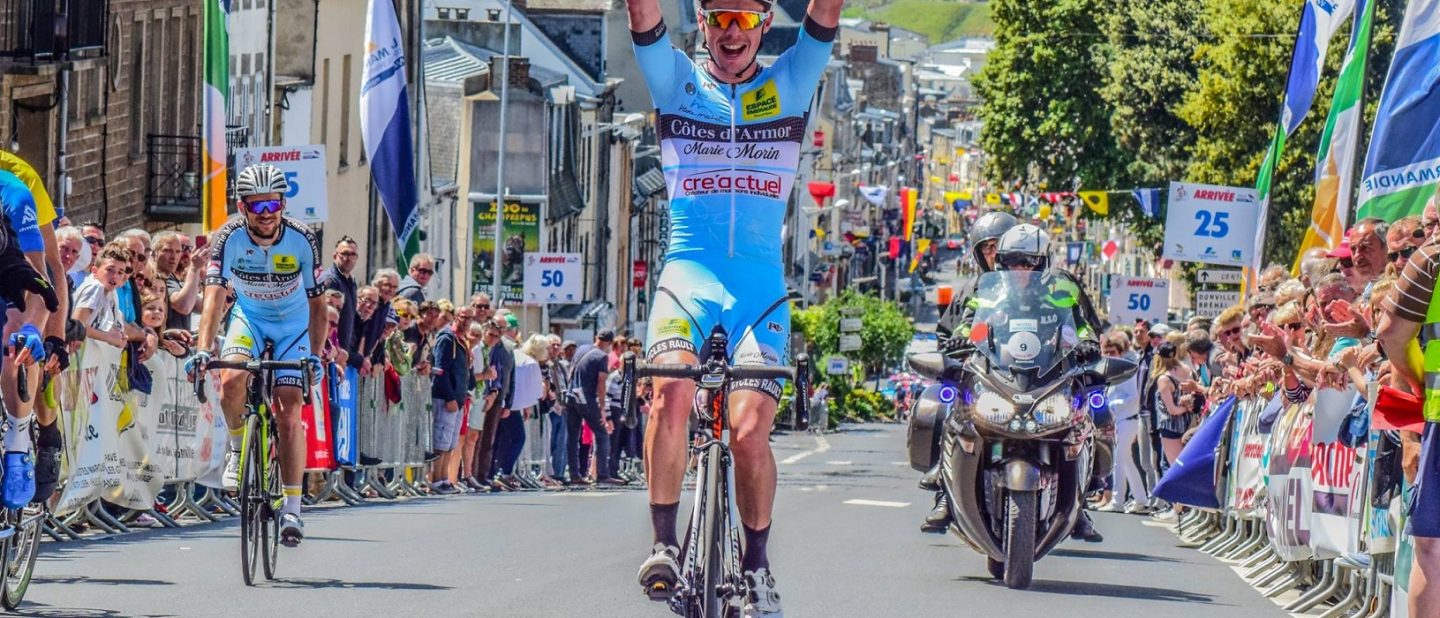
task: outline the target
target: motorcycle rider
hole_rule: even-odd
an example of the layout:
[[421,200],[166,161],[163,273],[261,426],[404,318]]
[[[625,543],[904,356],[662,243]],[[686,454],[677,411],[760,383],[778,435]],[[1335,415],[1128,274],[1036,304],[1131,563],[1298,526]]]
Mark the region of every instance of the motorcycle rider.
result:
[[[970,236],[971,259],[981,274],[995,270],[999,239],[1019,221],[1009,213],[992,211],[978,218],[972,228]],[[962,319],[967,304],[976,294],[979,274],[971,274],[958,284],[955,300],[943,310],[937,324],[937,336],[939,349],[950,355],[965,343],[963,339],[953,337],[954,331],[963,324]],[[921,531],[927,533],[944,533],[949,526],[950,516],[943,487],[940,481],[941,465],[937,462],[922,478],[919,484],[920,489],[934,492],[934,504],[921,527]]]
[[[1048,234],[1032,224],[1018,224],[1008,229],[998,240],[994,264],[997,270],[1044,272],[1045,292],[1040,298],[1056,308],[1072,310],[1077,328],[1076,359],[1083,364],[1100,359],[1098,337],[1104,327],[1088,295],[1075,277],[1065,270],[1049,268],[1050,244]],[[952,337],[950,350],[955,354],[967,354],[969,345],[968,337],[976,310],[984,300],[972,294],[964,303],[963,312]],[[926,476],[926,481],[934,477],[937,494],[936,503],[921,530],[925,532],[942,533],[949,528],[951,516],[936,469]],[[1088,517],[1083,511],[1072,536],[1091,542],[1098,542],[1104,538],[1093,529]]]

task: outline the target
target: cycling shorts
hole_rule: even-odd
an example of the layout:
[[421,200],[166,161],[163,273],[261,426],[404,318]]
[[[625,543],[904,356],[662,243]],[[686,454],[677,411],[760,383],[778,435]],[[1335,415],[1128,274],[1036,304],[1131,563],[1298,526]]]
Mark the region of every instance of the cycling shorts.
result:
[[[248,318],[237,302],[232,308],[232,313],[225,339],[221,347],[221,357],[225,358],[234,355],[242,355],[254,359],[260,357],[266,342],[274,343],[273,361],[300,361],[312,355],[309,345],[308,314],[278,322],[267,322]],[[275,386],[292,386],[303,389],[305,383],[299,370],[280,370],[275,373]]]
[[[696,258],[672,258],[664,265],[657,283],[657,291],[647,327],[647,359],[654,361],[659,355],[674,351],[684,351],[700,356],[713,329],[718,326],[724,329],[729,340],[727,355],[733,365],[781,366],[788,363],[790,339],[790,319],[789,295],[779,265],[767,262],[720,258],[718,266]],[[764,393],[779,402],[781,390],[779,382],[774,380],[741,380],[732,382],[730,390],[750,390]]]

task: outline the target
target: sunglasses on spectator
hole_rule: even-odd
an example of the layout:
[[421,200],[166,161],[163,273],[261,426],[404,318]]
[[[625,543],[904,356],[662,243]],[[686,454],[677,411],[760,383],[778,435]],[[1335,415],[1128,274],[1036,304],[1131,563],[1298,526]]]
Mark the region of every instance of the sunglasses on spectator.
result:
[[478,310],[488,310],[491,306],[488,304],[477,304],[472,304],[472,308]]
[[1388,253],[1388,256],[1391,261],[1397,261],[1401,259],[1408,260],[1418,249],[1419,247],[1411,246],[1400,250]]
[[101,239],[93,237],[85,237],[84,239],[86,243],[97,246],[103,246],[105,242]]
[[742,31],[752,30],[762,24],[767,14],[763,12],[740,10],[720,10],[702,10],[701,14],[708,26],[715,27],[728,30],[732,24],[738,24]]
[[414,270],[418,273],[426,275],[433,275],[435,271],[433,269],[421,268],[417,268]]
[[357,257],[358,253],[354,251],[342,251],[337,254],[342,257]]
[[283,200],[259,200],[244,202],[247,210],[253,214],[269,214],[279,212],[284,209],[284,204]]

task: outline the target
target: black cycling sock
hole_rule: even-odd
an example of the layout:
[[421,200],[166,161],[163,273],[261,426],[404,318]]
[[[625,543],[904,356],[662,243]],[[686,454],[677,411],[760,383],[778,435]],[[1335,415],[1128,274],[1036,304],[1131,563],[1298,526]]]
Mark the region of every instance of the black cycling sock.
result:
[[44,447],[49,446],[58,448],[63,446],[63,437],[58,427],[58,422],[53,422],[48,425],[39,424],[37,419],[37,446]]
[[742,572],[753,571],[763,568],[769,569],[768,556],[766,550],[770,525],[760,530],[756,530],[742,524],[744,535],[744,548],[742,554]]
[[654,543],[662,544],[668,547],[678,547],[678,542],[676,536],[676,524],[679,502],[668,504],[650,504],[651,515],[654,532]]

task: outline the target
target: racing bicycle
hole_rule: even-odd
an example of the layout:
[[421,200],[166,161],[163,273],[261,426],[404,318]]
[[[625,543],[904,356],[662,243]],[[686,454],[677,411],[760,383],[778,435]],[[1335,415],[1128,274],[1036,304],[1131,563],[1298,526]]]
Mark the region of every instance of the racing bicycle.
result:
[[808,419],[808,357],[803,354],[796,355],[796,367],[731,366],[727,358],[728,336],[722,328],[716,327],[701,352],[702,362],[698,365],[641,363],[632,352],[623,356],[623,400],[627,419],[636,413],[635,381],[643,377],[662,377],[695,380],[697,387],[692,416],[695,437],[690,448],[696,464],[696,487],[693,507],[680,555],[680,577],[673,591],[647,584],[647,592],[654,600],[667,600],[674,612],[688,618],[718,618],[738,615],[746,592],[740,566],[740,535],[730,492],[732,455],[722,436],[728,428],[728,388],[734,380],[795,380],[793,401],[797,427],[803,429]]
[[194,387],[197,400],[205,404],[204,382],[207,371],[228,369],[248,371],[253,378],[249,381],[241,453],[241,472],[238,490],[241,508],[241,546],[242,574],[246,585],[254,586],[257,560],[262,566],[266,580],[275,580],[277,567],[279,536],[279,519],[284,498],[281,484],[276,427],[270,407],[275,371],[299,370],[304,381],[303,392],[305,405],[311,404],[312,372],[305,361],[273,361],[274,344],[267,341],[259,360],[231,361],[213,360],[197,370]]

